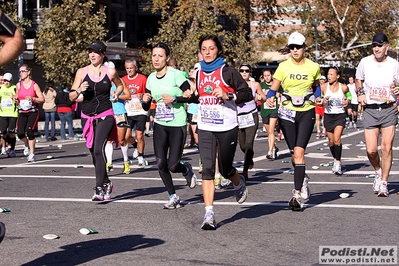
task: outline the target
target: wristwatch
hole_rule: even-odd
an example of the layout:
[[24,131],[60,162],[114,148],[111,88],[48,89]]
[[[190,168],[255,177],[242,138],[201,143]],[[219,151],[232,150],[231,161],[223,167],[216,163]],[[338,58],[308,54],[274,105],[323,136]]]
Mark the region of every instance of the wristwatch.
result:
[[231,92],[229,92],[227,93],[228,99],[228,101],[231,101],[235,99],[235,94]]

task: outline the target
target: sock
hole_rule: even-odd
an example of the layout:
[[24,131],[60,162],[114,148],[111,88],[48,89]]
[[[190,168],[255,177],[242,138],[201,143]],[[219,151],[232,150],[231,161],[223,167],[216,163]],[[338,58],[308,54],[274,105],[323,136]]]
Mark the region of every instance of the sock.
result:
[[105,153],[107,161],[107,162],[112,164],[112,163],[113,147],[111,142],[107,142],[105,146]]
[[9,143],[11,147],[10,148],[11,150],[15,150],[16,140],[16,138],[14,137],[9,139]]
[[302,186],[305,174],[305,164],[298,164],[295,166],[294,175],[294,186],[295,190],[300,191]]
[[352,116],[349,116],[349,121],[352,122],[353,120]]
[[210,212],[213,213],[213,206],[206,206],[205,209],[206,213]]
[[357,116],[354,116],[353,119],[354,123],[357,123]]
[[330,149],[330,151],[334,159],[336,158],[335,151],[335,145],[329,147]]
[[144,154],[145,153],[140,153],[139,151],[138,156],[142,156],[143,158]]
[[128,162],[128,145],[124,146],[121,146],[121,150],[123,155],[124,162]]
[[177,195],[175,194],[170,194],[169,197],[171,199],[175,197]]
[[335,157],[334,158],[339,161],[341,160],[342,152],[342,146],[341,144],[339,145],[334,145],[335,155]]
[[137,142],[135,142],[132,144],[133,148],[137,148]]

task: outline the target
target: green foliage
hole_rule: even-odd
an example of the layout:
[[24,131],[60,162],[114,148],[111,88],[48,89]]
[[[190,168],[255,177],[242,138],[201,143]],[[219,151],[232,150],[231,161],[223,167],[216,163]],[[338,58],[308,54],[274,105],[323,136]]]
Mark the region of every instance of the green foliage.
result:
[[103,26],[104,25],[106,16],[104,10],[94,13],[92,9],[95,2],[92,0],[66,0],[60,5],[56,5],[48,10],[43,10],[42,15],[43,19],[37,34],[37,39],[35,39],[35,48],[34,52],[37,58],[37,62],[43,66],[46,79],[54,81],[56,83],[72,83],[73,79],[78,68],[88,64],[88,54],[86,50],[88,44],[95,40],[103,40],[106,35],[106,31]]
[[[241,62],[256,63],[256,54],[249,40],[249,30],[245,28],[251,16],[251,1],[245,0],[218,0],[208,1],[186,0],[172,1],[174,0],[153,0],[153,12],[161,11],[162,17],[158,34],[148,41],[149,47],[160,41],[167,43],[171,50],[171,57],[176,58],[179,65],[187,71],[198,61],[198,56],[199,49],[198,44],[201,37],[208,34],[214,34],[220,37],[222,41],[225,55],[228,63],[233,66],[238,66]],[[143,49],[141,54],[143,58],[143,66],[140,70],[147,75],[152,71],[151,56],[151,50]],[[224,20],[231,25],[233,25],[234,31],[227,31],[217,20]]]

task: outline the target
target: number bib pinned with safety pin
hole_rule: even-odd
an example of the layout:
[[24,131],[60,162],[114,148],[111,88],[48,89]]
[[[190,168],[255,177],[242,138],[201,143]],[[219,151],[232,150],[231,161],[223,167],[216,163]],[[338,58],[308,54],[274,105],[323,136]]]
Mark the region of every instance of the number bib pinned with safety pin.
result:
[[383,101],[389,101],[390,92],[390,88],[384,87],[374,87],[370,88],[370,100]]
[[158,102],[156,108],[156,119],[159,121],[172,121],[174,118],[174,113],[173,109],[172,104],[168,104],[167,106],[164,102]]
[[9,98],[2,98],[1,101],[1,107],[4,108],[11,108],[12,106],[12,104],[13,100]]
[[278,110],[278,117],[281,119],[283,119],[294,123],[295,121],[296,111],[288,109],[283,106],[281,106]]
[[198,107],[198,112],[200,116],[201,122],[208,125],[221,124],[223,124],[223,110],[221,105],[201,105],[201,103]]

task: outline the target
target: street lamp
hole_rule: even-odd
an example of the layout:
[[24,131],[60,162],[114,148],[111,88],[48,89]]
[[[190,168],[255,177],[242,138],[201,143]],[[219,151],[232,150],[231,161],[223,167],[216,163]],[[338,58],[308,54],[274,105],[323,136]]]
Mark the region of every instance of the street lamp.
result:
[[118,27],[121,31],[121,42],[123,42],[123,31],[126,27],[126,25],[125,21],[119,21],[118,23]]

